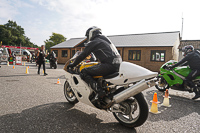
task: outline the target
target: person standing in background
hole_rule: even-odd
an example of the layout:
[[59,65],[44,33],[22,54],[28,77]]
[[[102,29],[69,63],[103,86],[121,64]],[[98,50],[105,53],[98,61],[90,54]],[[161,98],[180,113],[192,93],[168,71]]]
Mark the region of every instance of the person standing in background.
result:
[[41,63],[43,65],[44,75],[45,76],[49,74],[46,73],[45,66],[45,58],[47,55],[45,53],[44,48],[44,44],[43,46],[42,44],[41,49],[37,54],[38,59],[37,62],[38,66],[39,64],[38,69],[38,74],[40,74]]

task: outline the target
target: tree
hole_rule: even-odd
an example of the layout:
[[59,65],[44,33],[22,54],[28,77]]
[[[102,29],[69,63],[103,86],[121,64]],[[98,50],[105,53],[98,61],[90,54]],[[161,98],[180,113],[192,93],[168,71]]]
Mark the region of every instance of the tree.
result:
[[52,33],[52,35],[51,35],[49,40],[44,41],[46,48],[46,50],[50,51],[50,47],[51,47],[60,43],[66,41],[67,37],[66,39],[63,35],[56,33]]
[[0,25],[0,41],[2,41],[2,44],[5,45],[20,46],[21,43],[21,46],[34,47],[38,47],[38,46],[32,43],[29,38],[25,36],[25,32],[23,28],[21,26],[17,25],[18,24],[14,21],[9,20],[8,23],[4,24],[5,25]]
[[9,45],[10,44],[13,42],[11,40],[12,36],[11,31],[6,29],[4,26],[5,25],[0,25],[0,41],[4,42],[2,43],[5,44],[5,43]]

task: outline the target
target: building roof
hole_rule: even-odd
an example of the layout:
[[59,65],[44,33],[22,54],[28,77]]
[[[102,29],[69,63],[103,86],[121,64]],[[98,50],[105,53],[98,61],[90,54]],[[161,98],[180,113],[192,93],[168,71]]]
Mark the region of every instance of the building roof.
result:
[[191,45],[196,49],[200,49],[200,40],[181,40],[180,44],[178,48],[181,49],[185,46],[190,45]]
[[[113,43],[116,47],[151,47],[160,46],[158,47],[166,46],[170,46],[170,47],[174,46],[175,42],[179,39],[180,35],[180,32],[178,31],[174,31],[176,32],[166,32],[152,33],[136,34],[118,35],[107,36]],[[68,40],[52,47],[50,48],[72,48],[82,41],[83,41],[84,38],[72,38]]]
[[83,38],[72,38],[68,40],[67,40],[64,42],[63,42],[51,47],[52,48],[72,48],[83,41],[85,39]]

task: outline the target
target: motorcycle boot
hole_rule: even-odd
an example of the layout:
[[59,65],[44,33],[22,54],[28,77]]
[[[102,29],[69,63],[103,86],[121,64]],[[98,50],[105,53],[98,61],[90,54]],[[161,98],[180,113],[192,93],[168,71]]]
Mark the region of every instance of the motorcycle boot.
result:
[[106,94],[106,93],[102,88],[98,87],[97,88],[97,92],[96,90],[98,97],[98,99],[102,99]]
[[103,89],[103,88],[99,87],[101,86],[98,86],[96,82],[92,82],[91,80],[90,85],[90,86],[97,94],[95,97],[95,99],[102,99],[106,94],[104,90]]
[[104,97],[106,93],[105,92],[103,89],[104,88],[101,88],[93,78],[92,76],[88,75],[86,71],[85,70],[84,68],[83,70],[82,70],[80,75],[83,80],[98,94],[95,96],[95,99],[102,98]]
[[196,87],[194,87],[194,91],[195,95],[192,99],[194,100],[200,97],[200,92],[198,88]]

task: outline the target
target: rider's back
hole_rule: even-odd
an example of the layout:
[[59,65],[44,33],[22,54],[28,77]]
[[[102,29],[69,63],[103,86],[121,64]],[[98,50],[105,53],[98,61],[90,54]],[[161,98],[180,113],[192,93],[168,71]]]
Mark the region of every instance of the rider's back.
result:
[[185,59],[190,67],[191,69],[195,69],[200,70],[200,52],[197,50],[193,51],[195,52],[188,53],[186,57],[185,58]]

